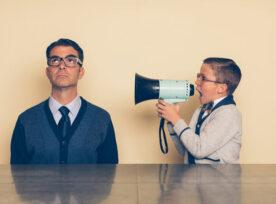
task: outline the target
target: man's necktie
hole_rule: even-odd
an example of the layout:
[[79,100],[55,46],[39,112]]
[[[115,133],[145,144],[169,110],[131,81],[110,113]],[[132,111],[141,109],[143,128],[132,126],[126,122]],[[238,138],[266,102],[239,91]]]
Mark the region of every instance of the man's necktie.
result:
[[61,111],[62,117],[59,122],[58,125],[59,128],[61,132],[62,137],[65,138],[71,125],[69,115],[68,117],[69,109],[67,107],[63,106],[59,109],[60,113]]

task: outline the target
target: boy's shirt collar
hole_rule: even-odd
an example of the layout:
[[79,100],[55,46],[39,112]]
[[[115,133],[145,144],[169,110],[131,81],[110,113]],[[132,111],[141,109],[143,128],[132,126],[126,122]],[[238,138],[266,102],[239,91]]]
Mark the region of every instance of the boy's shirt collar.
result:
[[213,103],[213,107],[212,108],[216,106],[219,102],[226,98],[227,96],[223,97],[222,97],[214,100]]

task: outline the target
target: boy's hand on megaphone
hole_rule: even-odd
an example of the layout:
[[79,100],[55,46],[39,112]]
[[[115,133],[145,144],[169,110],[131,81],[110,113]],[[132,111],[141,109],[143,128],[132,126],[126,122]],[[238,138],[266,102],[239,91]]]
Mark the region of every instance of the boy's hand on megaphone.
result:
[[165,119],[170,122],[174,125],[181,119],[179,112],[180,112],[180,107],[178,103],[172,104],[170,104],[162,100],[158,100],[158,103],[156,105],[159,118],[160,117]]

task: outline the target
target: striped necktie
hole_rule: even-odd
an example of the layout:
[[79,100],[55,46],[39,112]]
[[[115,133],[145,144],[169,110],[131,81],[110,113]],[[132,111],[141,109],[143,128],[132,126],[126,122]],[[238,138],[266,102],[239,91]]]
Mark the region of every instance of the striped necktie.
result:
[[211,102],[203,105],[203,106],[201,110],[201,113],[204,113],[206,110],[208,114],[211,112],[214,102],[213,101]]

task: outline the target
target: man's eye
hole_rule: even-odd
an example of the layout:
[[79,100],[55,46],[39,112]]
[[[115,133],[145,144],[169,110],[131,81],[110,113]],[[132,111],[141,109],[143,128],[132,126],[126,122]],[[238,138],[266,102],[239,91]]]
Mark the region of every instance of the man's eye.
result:
[[203,81],[207,78],[203,75],[201,76]]
[[59,59],[57,58],[52,58],[51,61],[51,63],[58,63],[59,61]]
[[73,63],[77,60],[74,58],[67,58],[67,61],[71,63]]

